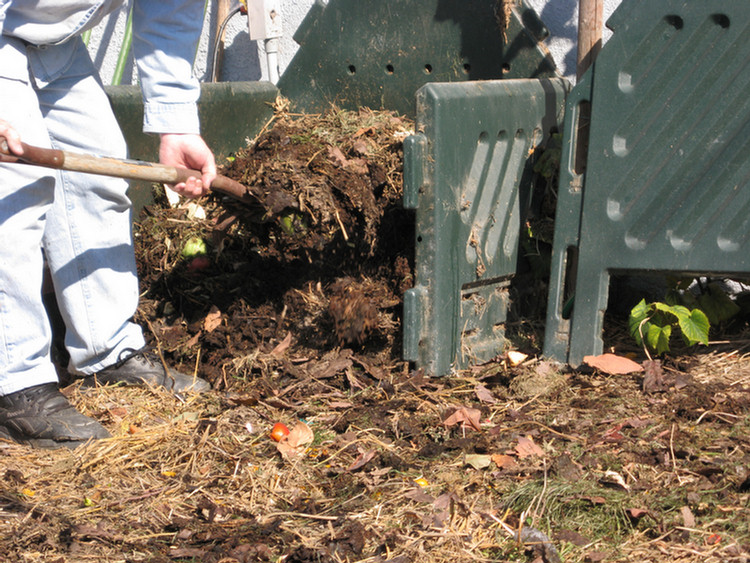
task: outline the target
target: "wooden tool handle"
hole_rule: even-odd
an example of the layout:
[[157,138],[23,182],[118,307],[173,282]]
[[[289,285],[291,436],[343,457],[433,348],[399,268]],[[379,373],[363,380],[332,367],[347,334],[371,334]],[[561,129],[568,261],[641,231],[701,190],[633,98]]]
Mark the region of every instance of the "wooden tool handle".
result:
[[[111,176],[126,179],[140,180],[170,184],[174,184],[186,181],[190,177],[201,178],[202,172],[195,170],[168,166],[156,163],[135,160],[111,158],[38,147],[22,143],[24,153],[20,156],[11,152],[4,137],[0,137],[0,153],[18,158],[21,162],[49,168]],[[250,198],[250,193],[242,184],[225,176],[217,175],[211,185],[212,190],[219,191],[246,203]]]

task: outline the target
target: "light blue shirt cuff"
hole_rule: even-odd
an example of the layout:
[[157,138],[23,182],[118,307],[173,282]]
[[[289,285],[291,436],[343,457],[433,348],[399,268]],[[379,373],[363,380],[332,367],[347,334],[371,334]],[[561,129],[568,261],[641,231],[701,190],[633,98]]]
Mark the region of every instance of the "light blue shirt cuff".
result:
[[148,133],[167,133],[190,134],[200,134],[200,125],[197,104],[192,102],[182,103],[169,103],[148,102],[144,103],[144,113],[143,132]]

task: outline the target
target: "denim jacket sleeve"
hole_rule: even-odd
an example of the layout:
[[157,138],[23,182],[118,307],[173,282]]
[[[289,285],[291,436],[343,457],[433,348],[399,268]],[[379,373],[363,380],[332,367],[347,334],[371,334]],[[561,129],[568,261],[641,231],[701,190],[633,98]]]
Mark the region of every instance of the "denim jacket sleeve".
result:
[[[133,7],[133,50],[144,100],[144,133],[199,133],[197,102],[200,92],[200,84],[193,74],[192,67],[202,27],[205,0],[131,0]],[[35,45],[51,45],[64,42],[94,25],[106,14],[117,8],[123,0],[0,0],[0,30],[3,34],[18,38]]]
[[196,49],[202,29],[205,0],[135,0],[133,7],[133,49],[144,99],[144,132],[155,133],[200,133],[197,104],[200,93],[200,85],[192,70]]

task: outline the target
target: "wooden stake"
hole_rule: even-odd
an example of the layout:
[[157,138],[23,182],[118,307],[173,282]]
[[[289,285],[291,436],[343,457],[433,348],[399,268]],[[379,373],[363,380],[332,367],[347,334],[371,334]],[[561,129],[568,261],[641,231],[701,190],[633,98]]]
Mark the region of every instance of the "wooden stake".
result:
[[578,80],[591,65],[595,59],[602,45],[603,13],[603,0],[580,0],[579,5],[578,36],[577,67],[577,76]]
[[220,36],[221,25],[228,16],[230,11],[231,0],[218,0],[217,5],[217,13],[215,23],[214,35],[216,44],[217,54],[215,61],[215,68],[211,71],[216,82],[220,81],[221,75],[221,69],[223,64],[224,39],[223,34]]

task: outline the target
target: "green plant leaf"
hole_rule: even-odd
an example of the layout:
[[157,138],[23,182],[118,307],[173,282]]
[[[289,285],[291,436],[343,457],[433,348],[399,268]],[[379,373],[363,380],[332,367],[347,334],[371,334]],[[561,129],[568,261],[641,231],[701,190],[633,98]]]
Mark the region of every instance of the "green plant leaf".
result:
[[691,312],[688,308],[682,305],[674,305],[670,307],[670,311],[676,318],[679,323],[686,319],[690,319]]
[[649,321],[643,322],[643,324],[639,332],[636,337],[636,343],[641,347],[644,343],[644,338],[646,343],[646,344],[650,346],[649,341],[649,334],[653,333],[654,329],[660,329],[662,325],[658,325],[653,323]]
[[655,309],[657,311],[664,313],[665,315],[677,317],[678,319],[682,316],[689,316],[689,310],[685,307],[679,304],[675,305],[671,305],[663,302],[655,302],[651,304]]
[[654,350],[659,354],[661,354],[669,351],[669,340],[671,336],[672,328],[669,324],[663,326],[659,326],[654,324],[650,324],[648,332],[646,335],[646,341],[649,347]]
[[644,298],[631,311],[629,318],[629,331],[639,345],[645,345],[659,354],[669,352],[669,343],[674,325],[679,327],[683,338],[688,345],[699,343],[707,344],[710,325],[709,318],[699,309],[691,310],[682,305],[659,302],[647,303]]
[[646,303],[645,299],[642,299],[636,306],[632,308],[629,317],[629,329],[630,333],[635,339],[638,345],[642,345],[641,331],[645,335],[648,331],[648,323],[646,322],[653,314],[652,307]]
[[696,297],[692,292],[688,291],[683,291],[681,294],[681,304],[689,308],[689,309],[693,309],[699,307],[698,299]]
[[683,295],[677,288],[672,288],[667,290],[664,300],[667,304],[671,305],[682,304],[684,305]]
[[727,321],[734,317],[739,311],[739,307],[726,293],[719,284],[713,283],[708,286],[707,292],[698,298],[698,302],[702,311],[705,312],[711,324],[716,324]]
[[698,309],[694,309],[690,313],[688,317],[679,319],[679,325],[684,339],[690,346],[697,343],[708,344],[708,335],[710,327],[710,323],[706,314],[702,311]]

